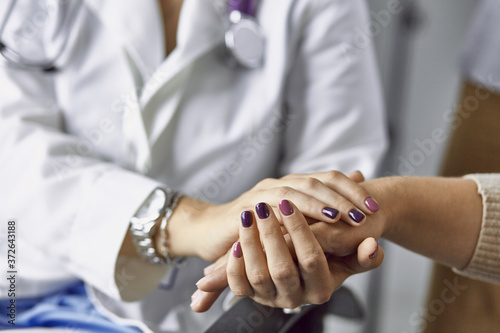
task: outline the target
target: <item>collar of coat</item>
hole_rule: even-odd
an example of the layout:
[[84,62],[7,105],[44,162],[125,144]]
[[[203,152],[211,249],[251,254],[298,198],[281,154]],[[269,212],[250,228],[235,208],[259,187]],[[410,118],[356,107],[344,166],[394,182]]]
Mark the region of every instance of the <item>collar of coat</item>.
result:
[[[85,4],[100,18],[102,22],[116,37],[120,41],[143,75],[147,77],[164,62],[165,49],[161,13],[157,0],[84,0]],[[180,15],[177,36],[177,47],[170,55],[166,62],[171,62],[175,64],[169,72],[170,77],[179,72],[199,57],[223,42],[224,34],[224,24],[225,0],[185,0]]]

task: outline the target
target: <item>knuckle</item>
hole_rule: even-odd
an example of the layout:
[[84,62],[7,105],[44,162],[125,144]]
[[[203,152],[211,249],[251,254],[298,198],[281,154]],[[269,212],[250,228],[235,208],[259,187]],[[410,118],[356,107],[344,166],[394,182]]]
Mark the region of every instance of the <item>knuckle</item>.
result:
[[321,182],[317,179],[316,178],[308,177],[303,180],[304,184],[307,189],[313,189],[317,187]]
[[365,179],[365,178],[362,172],[358,170],[357,170],[353,172],[351,177],[348,178],[352,178],[356,179],[360,181],[364,181]]
[[296,278],[295,269],[294,267],[286,266],[287,265],[284,265],[273,268],[271,271],[271,275],[273,280],[277,282],[282,283],[290,284]]
[[336,170],[332,170],[328,172],[328,177],[333,180],[339,179],[339,178],[344,175],[340,172]]
[[317,251],[315,251],[308,255],[302,260],[300,262],[301,267],[304,271],[309,272],[313,272],[319,269],[319,268],[321,264],[321,260],[325,260],[325,256],[323,252]]
[[239,297],[250,296],[250,295],[249,291],[245,288],[241,286],[231,286],[231,290],[233,294]]
[[287,186],[280,186],[277,191],[277,196],[278,194],[279,198],[285,198],[291,195],[292,194],[294,190],[291,187]]
[[248,276],[248,279],[250,283],[252,286],[261,287],[267,285],[269,282],[270,284],[270,279],[269,275],[265,274],[261,272],[254,272]]
[[242,275],[241,274],[238,270],[233,268],[227,267],[226,272],[228,279],[237,280],[241,279]]
[[270,178],[265,178],[255,185],[254,189],[260,189],[269,187],[273,182],[276,179]]
[[361,201],[369,197],[370,195],[368,191],[364,189],[361,185],[357,184],[356,185],[352,190],[354,195]]

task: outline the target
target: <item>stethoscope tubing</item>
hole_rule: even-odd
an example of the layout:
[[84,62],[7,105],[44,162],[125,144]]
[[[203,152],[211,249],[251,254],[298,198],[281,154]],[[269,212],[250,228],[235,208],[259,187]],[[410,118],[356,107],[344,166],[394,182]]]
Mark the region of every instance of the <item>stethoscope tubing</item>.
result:
[[[53,72],[58,70],[56,63],[59,60],[67,46],[70,35],[69,31],[59,50],[53,59],[45,62],[35,62],[29,61],[24,58],[17,52],[8,46],[1,40],[8,21],[11,16],[15,6],[17,4],[17,0],[11,0],[2,24],[0,27],[0,53],[10,67],[21,69],[34,71]],[[80,11],[78,10],[83,4],[83,0],[76,0],[78,8],[73,11],[72,16],[68,19],[72,22],[71,28],[72,28],[77,16]]]

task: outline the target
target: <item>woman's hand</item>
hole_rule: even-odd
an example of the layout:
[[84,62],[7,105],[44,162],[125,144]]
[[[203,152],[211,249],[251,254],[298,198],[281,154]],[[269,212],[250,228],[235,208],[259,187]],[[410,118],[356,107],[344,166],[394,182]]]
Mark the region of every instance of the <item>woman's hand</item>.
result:
[[297,209],[288,200],[284,200],[279,204],[281,219],[293,245],[297,244],[296,250],[297,264],[293,259],[281,230],[279,221],[264,202],[256,206],[257,217],[250,210],[242,213],[242,226],[240,230],[240,241],[234,244],[232,254],[228,259],[227,272],[229,286],[236,296],[247,296],[262,304],[274,307],[294,308],[305,303],[323,303],[327,301],[334,289],[333,282],[329,277],[328,264],[324,253],[312,233],[306,220],[302,214],[293,214]]
[[362,173],[356,172],[348,176],[338,172],[333,171],[323,173],[304,175],[291,175],[278,179],[266,179],[260,182],[256,186],[233,201],[222,205],[213,205],[190,198],[185,198],[180,202],[167,227],[169,252],[174,256],[198,256],[209,261],[213,261],[222,256],[238,238],[238,216],[241,211],[252,209],[255,202],[264,201],[269,204],[269,208],[277,213],[280,198],[284,197],[294,202],[299,210],[308,218],[310,222],[321,221],[328,224],[343,221],[351,226],[359,227],[365,223],[367,217],[378,210],[378,204],[363,187],[359,186],[355,181],[363,181]]
[[[238,296],[247,296],[262,304],[274,307],[294,308],[303,304],[320,304],[328,301],[333,292],[347,277],[379,266],[383,259],[383,251],[372,237],[360,243],[356,254],[341,258],[325,255],[305,218],[289,200],[282,200],[279,205],[279,219],[264,202],[256,206],[257,215],[247,210],[242,214],[240,230],[240,241],[235,243],[232,251],[229,255],[226,270],[222,260],[205,272],[207,276],[198,283],[199,290],[193,295],[192,309],[199,312],[206,311],[228,283],[232,291]],[[280,219],[287,233],[283,234],[279,221]],[[223,278],[227,275],[227,282]]]

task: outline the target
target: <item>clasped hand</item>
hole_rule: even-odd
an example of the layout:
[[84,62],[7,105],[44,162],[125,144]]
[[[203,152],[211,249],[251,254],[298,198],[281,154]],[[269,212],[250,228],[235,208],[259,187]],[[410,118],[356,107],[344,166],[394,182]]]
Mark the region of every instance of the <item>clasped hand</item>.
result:
[[346,176],[338,172],[328,172],[309,175],[291,175],[275,181],[279,184],[285,183],[288,190],[295,183],[303,183],[306,176],[309,187],[306,193],[286,190],[283,194],[293,194],[292,198],[284,196],[276,206],[262,202],[257,204],[253,210],[247,209],[242,212],[239,227],[239,239],[226,254],[219,258],[216,262],[205,269],[205,276],[197,284],[198,290],[193,294],[191,307],[194,311],[201,312],[208,310],[228,284],[234,294],[238,296],[247,296],[262,304],[274,307],[295,308],[303,304],[320,304],[329,300],[332,294],[349,276],[376,268],[382,263],[384,254],[376,239],[381,237],[384,226],[384,212],[359,182],[365,180],[359,172]]

